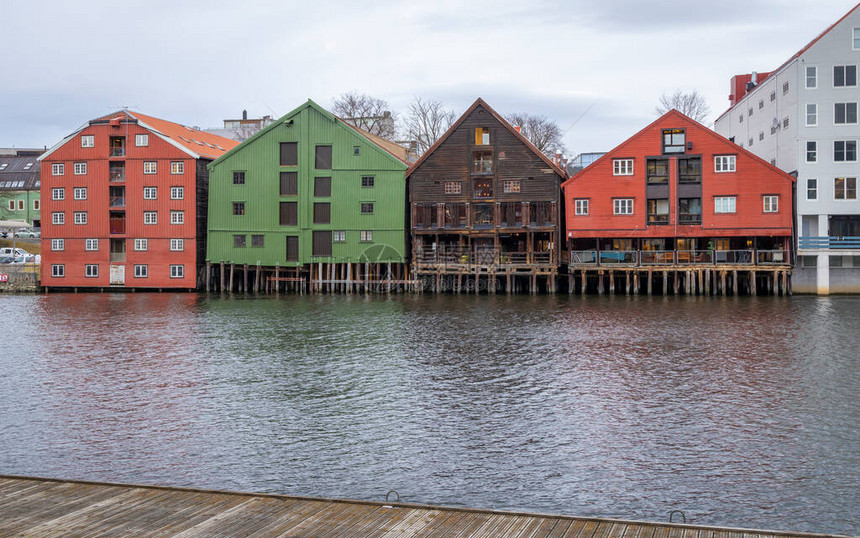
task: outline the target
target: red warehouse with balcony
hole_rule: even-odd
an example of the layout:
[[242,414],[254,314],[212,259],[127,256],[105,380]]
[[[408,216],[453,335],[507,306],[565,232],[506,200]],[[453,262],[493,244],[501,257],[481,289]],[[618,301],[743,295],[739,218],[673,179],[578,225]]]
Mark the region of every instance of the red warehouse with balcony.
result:
[[662,287],[662,293],[728,293],[789,292],[793,208],[794,178],[674,109],[563,183],[570,273],[588,290],[590,274],[599,291],[615,288],[617,278],[623,278],[622,286],[631,294]]
[[144,288],[196,288],[199,269],[205,253],[208,177],[207,164],[235,146],[238,142],[175,123],[129,111],[121,111],[88,122],[42,156],[41,191],[43,198],[41,283],[45,288],[121,287]]

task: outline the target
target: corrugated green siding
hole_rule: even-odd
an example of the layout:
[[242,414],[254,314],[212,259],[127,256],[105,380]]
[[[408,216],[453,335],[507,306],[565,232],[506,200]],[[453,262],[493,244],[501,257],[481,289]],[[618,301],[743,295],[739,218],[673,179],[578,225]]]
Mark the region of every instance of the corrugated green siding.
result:
[[[315,262],[405,262],[405,171],[407,166],[338,120],[334,119],[309,102],[211,164],[207,257],[212,263],[226,262],[288,267],[297,263],[286,263],[286,235],[299,235],[300,265]],[[346,231],[346,242],[332,244],[332,258],[312,258],[312,236],[314,230]],[[298,201],[298,227],[279,226],[279,205],[281,201]],[[298,142],[298,167],[282,167],[279,163],[281,142]],[[298,196],[280,196],[280,171],[296,171],[298,175]],[[332,170],[314,170],[316,145],[332,145]],[[313,203],[331,202],[331,224],[313,224]],[[331,177],[331,197],[314,198],[314,177]],[[233,171],[245,171],[245,185],[233,185]],[[245,202],[245,216],[233,216],[233,202]],[[235,234],[246,234],[246,248],[233,248]],[[361,202],[373,202],[375,211],[371,215],[361,214]],[[360,230],[373,231],[373,242],[359,242]],[[264,247],[251,247],[253,234],[264,235]],[[374,176],[374,188],[361,187],[361,176]],[[354,146],[359,146],[359,156],[354,155]]]
[[[33,191],[13,190],[2,190],[0,193],[0,220],[25,220],[30,226],[34,226],[34,221],[41,221],[40,210],[34,209],[34,201],[40,200],[40,192],[37,190]],[[15,204],[15,210],[9,210],[9,202],[11,199]],[[24,201],[24,209],[21,210],[17,209],[19,201]]]

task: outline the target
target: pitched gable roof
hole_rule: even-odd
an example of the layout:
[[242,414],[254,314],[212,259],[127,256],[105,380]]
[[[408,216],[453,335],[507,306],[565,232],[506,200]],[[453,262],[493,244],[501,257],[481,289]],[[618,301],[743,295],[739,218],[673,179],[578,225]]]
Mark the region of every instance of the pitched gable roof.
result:
[[337,119],[353,129],[366,138],[371,142],[375,144],[399,160],[408,165],[409,163],[408,159],[409,155],[408,149],[398,144],[368,132],[339,118]]
[[480,106],[486,110],[510,132],[546,163],[555,172],[563,178],[567,177],[567,173],[559,167],[510,124],[505,118],[500,115],[481,98],[479,97],[425,153],[414,163],[410,167],[405,174],[407,178],[454,132],[455,132],[468,116],[476,110]]

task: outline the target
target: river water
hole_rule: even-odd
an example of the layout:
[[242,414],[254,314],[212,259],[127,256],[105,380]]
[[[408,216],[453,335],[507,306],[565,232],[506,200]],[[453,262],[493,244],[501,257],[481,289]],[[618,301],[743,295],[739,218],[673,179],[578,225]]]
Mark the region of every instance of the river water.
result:
[[393,488],[408,502],[666,521],[670,510],[681,509],[693,523],[850,534],[860,534],[860,297],[753,298],[542,296],[448,296],[224,298],[184,294],[54,294],[0,297],[4,333],[0,361],[0,473],[378,500]]

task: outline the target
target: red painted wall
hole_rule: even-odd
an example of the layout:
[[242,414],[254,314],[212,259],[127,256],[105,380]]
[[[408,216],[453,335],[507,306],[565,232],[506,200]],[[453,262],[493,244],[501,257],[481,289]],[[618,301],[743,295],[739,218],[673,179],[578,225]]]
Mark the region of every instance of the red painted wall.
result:
[[[793,223],[792,206],[793,178],[785,173],[703,126],[675,111],[671,111],[568,180],[563,185],[568,238],[640,238],[782,236],[790,237]],[[671,128],[686,128],[686,141],[693,144],[684,154],[670,156],[669,197],[669,225],[647,224],[646,173],[647,157],[667,157],[662,155],[661,130]],[[702,155],[702,225],[677,225],[678,172],[677,157]],[[714,198],[720,196],[736,196],[736,214],[715,214]],[[715,172],[714,159],[715,155],[736,155],[736,172]],[[630,176],[613,176],[613,159],[634,159],[634,173]],[[634,198],[633,215],[614,215],[613,198]],[[778,212],[764,213],[763,195],[779,195]],[[589,215],[575,215],[574,199],[589,199]]]

